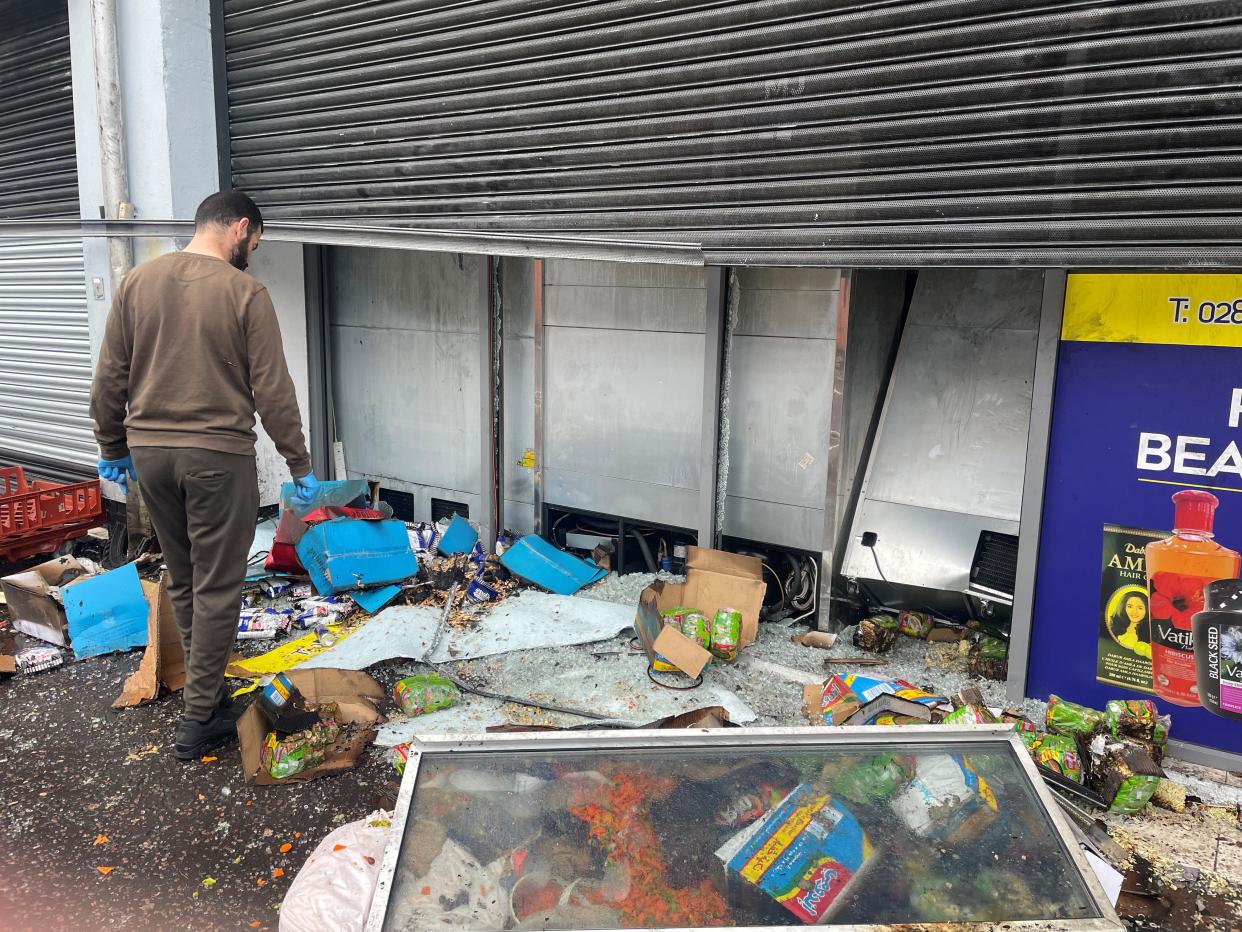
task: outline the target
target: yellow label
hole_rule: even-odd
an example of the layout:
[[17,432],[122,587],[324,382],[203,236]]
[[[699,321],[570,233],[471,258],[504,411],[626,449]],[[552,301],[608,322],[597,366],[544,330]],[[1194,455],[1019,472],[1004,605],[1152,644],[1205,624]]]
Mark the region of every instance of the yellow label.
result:
[[744,879],[757,884],[761,877],[808,825],[816,812],[829,802],[830,797],[822,796],[794,810],[789,817],[755,853],[747,862],[740,873]]
[[1061,337],[1068,341],[1242,347],[1242,274],[1175,274],[1153,273],[1121,274],[1082,273],[1068,275]]
[[527,468],[534,468],[536,465],[536,455],[533,449],[528,448],[523,453],[521,457],[517,462],[517,465]]

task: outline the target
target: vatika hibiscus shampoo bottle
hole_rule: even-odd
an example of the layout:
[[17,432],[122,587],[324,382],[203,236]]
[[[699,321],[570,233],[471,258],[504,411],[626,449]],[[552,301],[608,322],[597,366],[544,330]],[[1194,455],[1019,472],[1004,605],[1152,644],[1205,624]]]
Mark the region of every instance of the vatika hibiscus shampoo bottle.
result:
[[1181,706],[1200,706],[1193,644],[1192,617],[1204,607],[1204,587],[1215,580],[1237,578],[1242,562],[1238,553],[1213,541],[1214,513],[1220,501],[1206,491],[1182,490],[1172,496],[1175,507],[1173,536],[1146,545],[1145,560],[1148,585],[1154,689],[1159,698]]

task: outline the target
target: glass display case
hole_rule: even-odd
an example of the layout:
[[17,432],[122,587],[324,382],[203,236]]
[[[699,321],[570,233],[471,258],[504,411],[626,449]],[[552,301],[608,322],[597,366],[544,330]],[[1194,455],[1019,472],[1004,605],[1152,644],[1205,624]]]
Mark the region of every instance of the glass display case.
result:
[[766,929],[814,924],[863,929],[905,924],[969,928],[1122,930],[1122,926],[1019,740],[1002,726],[920,728],[788,729],[557,732],[420,739],[408,759],[388,847],[368,921],[368,932],[729,928]]

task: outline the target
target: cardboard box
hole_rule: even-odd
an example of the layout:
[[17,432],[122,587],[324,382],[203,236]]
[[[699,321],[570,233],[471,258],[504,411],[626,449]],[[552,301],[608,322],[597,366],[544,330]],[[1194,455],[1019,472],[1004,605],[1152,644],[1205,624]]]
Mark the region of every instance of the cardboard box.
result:
[[875,848],[857,818],[841,802],[805,783],[791,791],[777,807],[725,843],[716,853],[731,875],[751,884],[785,908],[806,925],[830,923],[871,865],[878,860]]
[[86,575],[88,569],[74,558],[66,556],[40,564],[23,572],[4,577],[0,581],[14,629],[20,632],[61,647],[69,646],[68,624],[56,585],[68,570],[77,570]]
[[375,726],[385,718],[378,710],[387,693],[372,677],[363,672],[333,669],[289,670],[286,675],[309,703],[336,702],[339,708],[338,721],[343,725],[353,725],[344,729],[340,741],[328,750],[324,763],[283,780],[273,779],[261,765],[261,751],[270,727],[256,703],[252,703],[238,721],[237,730],[243,774],[246,781],[260,785],[274,785],[305,781],[344,772],[353,768],[362,753],[375,736]]
[[663,627],[659,612],[679,606],[686,606],[702,612],[710,620],[721,608],[732,608],[740,612],[742,620],[740,646],[744,647],[756,640],[760,612],[767,586],[762,577],[762,562],[758,559],[705,548],[688,547],[686,582],[679,585],[658,580],[644,590],[640,597],[635,626],[649,661],[658,653],[691,677],[697,677],[711,659],[711,654],[700,645],[678,632]]
[[400,582],[418,573],[418,564],[411,547],[404,522],[392,520],[377,521],[337,518],[316,525],[307,530],[297,545],[297,554],[319,593],[325,595]]
[[181,689],[185,683],[185,660],[179,632],[175,620],[166,584],[166,577],[162,577],[159,584],[143,579],[141,585],[149,607],[148,620],[148,644],[138,670],[125,681],[122,694],[112,703],[112,708],[134,707],[159,697],[161,684],[171,692]]

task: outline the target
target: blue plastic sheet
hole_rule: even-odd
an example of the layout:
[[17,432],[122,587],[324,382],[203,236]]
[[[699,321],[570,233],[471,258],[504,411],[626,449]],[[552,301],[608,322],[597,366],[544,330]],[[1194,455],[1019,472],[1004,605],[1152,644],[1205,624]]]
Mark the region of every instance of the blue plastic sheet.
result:
[[559,550],[545,540],[535,535],[528,535],[521,538],[500,557],[500,563],[520,578],[560,595],[572,595],[584,586],[602,579],[608,572],[592,562],[582,560],[568,553]]
[[63,597],[71,644],[76,658],[81,659],[146,646],[148,641],[148,619],[149,607],[143,592],[135,565],[131,563],[113,571],[85,579],[62,589]]
[[292,482],[282,484],[280,493],[282,509],[291,510],[299,517],[303,517],[320,508],[331,506],[348,506],[360,499],[365,499],[369,494],[369,486],[365,480],[347,480],[339,481],[334,480],[321,482],[316,489],[310,505],[305,506],[295,505],[292,499],[298,487]]
[[351,592],[350,596],[357,605],[369,614],[375,614],[387,605],[400,593],[401,589],[400,585],[389,585],[377,589],[363,590]]
[[440,553],[447,556],[471,552],[479,539],[478,531],[465,519],[459,515],[455,515],[439,541],[438,548]]

